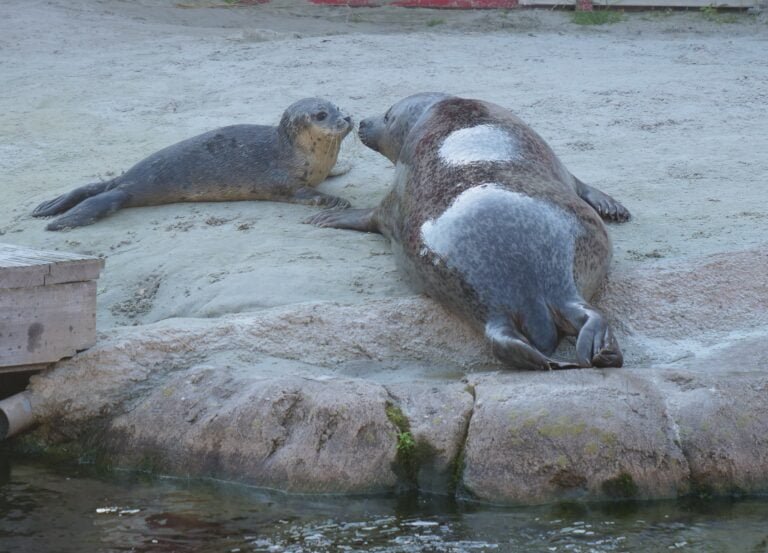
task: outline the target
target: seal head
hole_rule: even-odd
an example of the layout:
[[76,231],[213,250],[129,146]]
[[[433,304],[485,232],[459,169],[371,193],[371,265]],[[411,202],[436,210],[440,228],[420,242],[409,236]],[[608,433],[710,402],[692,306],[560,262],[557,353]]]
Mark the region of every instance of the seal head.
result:
[[413,95],[395,104],[382,116],[372,117],[361,120],[359,126],[359,135],[363,144],[385,156],[395,164],[405,140],[413,126],[427,110],[431,106],[436,102],[451,97],[445,93],[427,92]]

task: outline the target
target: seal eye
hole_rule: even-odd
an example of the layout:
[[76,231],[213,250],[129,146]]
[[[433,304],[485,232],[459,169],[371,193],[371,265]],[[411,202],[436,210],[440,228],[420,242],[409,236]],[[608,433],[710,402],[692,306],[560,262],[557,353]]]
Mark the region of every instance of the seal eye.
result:
[[315,119],[319,121],[322,121],[326,119],[328,115],[328,113],[324,111],[318,112],[320,113],[315,114]]

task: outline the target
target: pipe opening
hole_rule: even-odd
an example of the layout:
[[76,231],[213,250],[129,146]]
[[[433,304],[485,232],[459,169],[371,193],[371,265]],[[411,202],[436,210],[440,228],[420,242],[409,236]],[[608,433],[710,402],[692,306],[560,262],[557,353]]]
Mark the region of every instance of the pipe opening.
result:
[[27,392],[23,392],[1,400],[0,401],[0,440],[4,440],[13,436],[33,426],[35,421],[31,400],[31,395]]

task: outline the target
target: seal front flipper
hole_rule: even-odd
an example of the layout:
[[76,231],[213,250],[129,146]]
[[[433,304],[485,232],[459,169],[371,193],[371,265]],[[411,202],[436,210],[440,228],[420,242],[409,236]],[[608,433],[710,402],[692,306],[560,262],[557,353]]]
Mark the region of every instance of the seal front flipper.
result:
[[365,232],[369,232],[380,233],[375,208],[368,209],[326,210],[316,214],[304,221],[304,223],[311,224],[321,227],[355,230]]
[[577,194],[593,208],[604,220],[618,222],[625,222],[630,220],[631,216],[630,212],[618,201],[609,195],[595,188],[584,183],[577,178],[573,177],[576,184],[576,188]]
[[106,191],[108,187],[113,181],[106,181],[82,186],[48,201],[43,202],[36,207],[32,213],[32,217],[42,217],[56,215],[63,213],[86,199]]
[[352,163],[345,161],[338,160],[334,166],[333,166],[328,174],[328,177],[334,177],[343,175],[349,172],[353,168]]
[[114,189],[91,197],[78,204],[64,215],[54,220],[46,226],[47,230],[55,231],[64,229],[90,225],[112,213],[118,210],[126,204],[130,198],[130,194],[120,189]]
[[576,349],[579,365],[583,367],[621,367],[623,363],[623,355],[616,339],[602,314],[592,308],[587,303],[575,302],[568,305],[561,313],[571,331],[575,330],[577,334]]
[[323,193],[309,187],[300,187],[293,195],[289,201],[307,205],[323,206],[331,208],[338,208],[345,209],[350,207],[350,203],[345,199],[335,196]]

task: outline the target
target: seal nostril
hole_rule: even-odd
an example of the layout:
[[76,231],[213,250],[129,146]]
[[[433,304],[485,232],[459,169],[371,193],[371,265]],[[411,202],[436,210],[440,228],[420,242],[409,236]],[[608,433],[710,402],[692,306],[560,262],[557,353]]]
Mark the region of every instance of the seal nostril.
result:
[[349,123],[353,122],[352,121],[352,120],[351,116],[348,116],[344,117],[344,120]]

